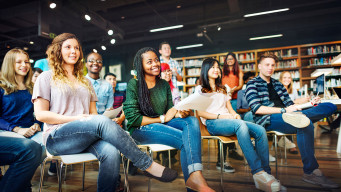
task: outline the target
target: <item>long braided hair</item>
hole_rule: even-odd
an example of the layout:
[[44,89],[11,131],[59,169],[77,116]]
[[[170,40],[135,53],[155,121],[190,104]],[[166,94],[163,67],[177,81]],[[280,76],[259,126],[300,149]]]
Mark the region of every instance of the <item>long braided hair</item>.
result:
[[[139,105],[140,109],[144,115],[151,117],[156,117],[158,116],[154,111],[151,104],[150,93],[148,89],[147,84],[145,80],[145,73],[143,69],[143,63],[142,65],[143,58],[143,54],[144,54],[150,51],[156,53],[154,54],[158,55],[155,49],[154,49],[150,47],[144,47],[137,52],[134,58],[134,69],[135,69],[137,73],[138,85],[138,93]],[[160,76],[156,76],[156,84],[160,80]]]

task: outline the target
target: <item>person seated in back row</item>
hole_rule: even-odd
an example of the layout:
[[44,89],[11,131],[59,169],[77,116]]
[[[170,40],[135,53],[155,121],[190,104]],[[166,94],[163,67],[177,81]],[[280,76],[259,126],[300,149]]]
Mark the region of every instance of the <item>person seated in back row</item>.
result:
[[321,99],[317,97],[310,101],[318,106],[303,110],[302,110],[291,100],[288,93],[283,84],[270,77],[274,72],[276,64],[279,62],[278,57],[271,53],[267,52],[261,55],[258,63],[259,75],[248,82],[246,90],[246,98],[254,115],[254,119],[256,123],[263,126],[268,131],[277,131],[288,134],[297,134],[297,143],[300,150],[303,164],[303,180],[310,183],[319,185],[325,188],[338,188],[339,185],[326,178],[321,171],[315,156],[314,145],[314,127],[313,123],[331,115],[336,111],[336,106],[331,103],[320,103]]

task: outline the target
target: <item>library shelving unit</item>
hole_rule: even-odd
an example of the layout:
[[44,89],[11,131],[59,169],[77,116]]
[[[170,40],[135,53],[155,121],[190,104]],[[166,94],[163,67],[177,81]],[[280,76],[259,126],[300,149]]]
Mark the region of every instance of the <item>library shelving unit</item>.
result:
[[[294,83],[294,88],[298,89],[306,84],[310,87],[312,87],[312,81],[317,77],[311,77],[311,75],[316,69],[325,68],[333,68],[333,72],[326,77],[327,87],[341,86],[341,63],[331,64],[331,60],[339,54],[341,53],[341,41],[334,41],[332,42],[318,43],[310,44],[289,46],[272,48],[241,51],[235,51],[236,56],[242,70],[245,72],[249,71],[258,73],[258,69],[257,67],[259,56],[266,52],[271,52],[278,56],[279,60],[273,78],[278,79],[281,72],[285,71],[289,71],[292,75]],[[189,57],[175,58],[183,68],[183,74],[184,89],[185,93],[190,88],[194,86],[196,79],[200,77],[201,64],[205,58],[212,57],[218,60],[222,68],[227,52],[225,53],[220,53],[208,55],[193,56]]]

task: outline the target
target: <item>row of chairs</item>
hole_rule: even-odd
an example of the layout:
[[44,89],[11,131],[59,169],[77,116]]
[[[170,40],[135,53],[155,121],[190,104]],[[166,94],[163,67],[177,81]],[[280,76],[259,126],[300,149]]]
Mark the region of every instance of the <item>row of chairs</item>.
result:
[[[93,154],[89,153],[84,153],[69,155],[53,156],[48,153],[48,155],[41,165],[41,171],[40,186],[39,191],[41,192],[43,188],[44,173],[45,165],[47,161],[55,160],[57,163],[57,171],[59,186],[59,192],[63,191],[62,190],[62,173],[63,165],[70,165],[74,164],[83,163],[82,191],[84,191],[85,162],[97,161],[97,158]],[[227,143],[231,143],[238,142],[236,135],[228,136],[212,136],[208,131],[205,125],[202,124],[199,117],[195,114],[198,119],[200,124],[201,138],[208,140],[208,146],[210,146],[209,141],[212,140],[216,140],[220,146],[220,159],[224,159],[224,154],[222,145]],[[171,168],[170,150],[173,150],[174,148],[169,146],[158,144],[152,144],[148,145],[139,145],[140,149],[147,151],[152,158],[153,156],[153,152],[168,151],[169,158],[169,167]],[[274,140],[276,164],[276,179],[278,176],[278,157],[277,146],[278,136],[283,136],[294,135],[292,134],[285,134],[275,131],[271,131],[266,133],[274,136]],[[124,175],[124,183],[125,191],[130,191],[129,187],[128,176],[129,160],[125,160],[125,156],[122,156],[123,161]],[[224,191],[223,186],[224,176],[223,171],[223,166],[221,166],[220,175],[220,183],[222,191]],[[151,185],[151,181],[149,178],[148,187],[148,191],[150,191]],[[285,141],[284,143],[285,159],[286,164],[286,154]],[[208,158],[210,158],[210,147],[208,147]],[[207,160],[210,162],[210,159]],[[66,177],[66,170],[65,175]]]

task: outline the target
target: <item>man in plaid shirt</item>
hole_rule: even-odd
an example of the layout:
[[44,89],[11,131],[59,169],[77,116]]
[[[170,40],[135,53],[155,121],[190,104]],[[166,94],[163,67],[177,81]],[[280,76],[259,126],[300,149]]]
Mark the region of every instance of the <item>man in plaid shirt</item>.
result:
[[170,67],[171,68],[173,73],[172,80],[174,86],[177,87],[177,81],[182,81],[181,70],[181,69],[177,61],[174,60],[170,57],[171,53],[171,48],[169,43],[167,42],[162,42],[159,46],[159,53],[161,54],[160,59],[160,63],[167,63]]
[[260,125],[264,126],[267,131],[277,131],[288,134],[292,134],[297,133],[297,143],[300,151],[303,164],[303,168],[304,174],[302,179],[307,182],[319,185],[325,188],[339,188],[338,184],[326,178],[322,173],[320,169],[314,153],[314,127],[313,123],[319,120],[329,116],[336,111],[336,106],[331,103],[321,103],[319,96],[310,101],[318,106],[296,112],[301,110],[298,106],[293,103],[283,85],[277,80],[270,77],[274,72],[276,64],[278,61],[278,57],[270,53],[265,53],[260,56],[258,67],[259,71],[259,76],[256,77],[248,82],[245,95],[251,109],[253,113],[255,122]]

